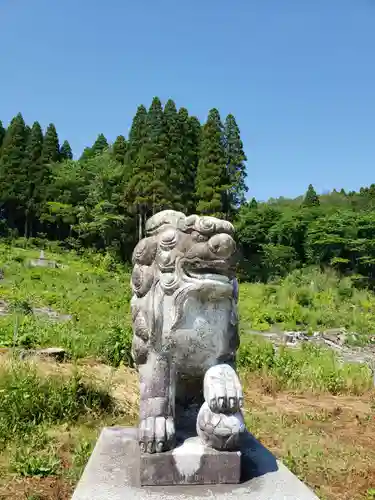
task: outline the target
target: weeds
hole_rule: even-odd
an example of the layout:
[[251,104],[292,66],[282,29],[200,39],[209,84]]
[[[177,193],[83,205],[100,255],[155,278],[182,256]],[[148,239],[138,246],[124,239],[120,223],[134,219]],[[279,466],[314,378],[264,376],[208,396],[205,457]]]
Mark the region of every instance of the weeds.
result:
[[330,328],[344,327],[348,330],[357,333],[356,342],[360,344],[368,342],[368,335],[375,330],[375,318],[373,314],[375,307],[375,294],[369,290],[356,288],[354,279],[348,277],[342,278],[332,270],[324,272],[313,268],[296,270],[286,277],[273,284],[249,283],[241,283],[239,306],[241,322],[241,329],[246,332],[251,329],[265,331],[274,328],[289,330],[319,331]]
[[60,422],[73,422],[81,416],[90,412],[99,413],[105,411],[112,411],[113,404],[111,398],[107,393],[83,383],[78,374],[64,378],[55,376],[45,377],[41,376],[31,364],[13,361],[0,367],[0,393],[1,397],[0,414],[0,442],[4,443],[21,435],[26,435],[35,431],[35,427],[45,423],[52,424]]
[[45,477],[58,474],[61,463],[59,458],[51,448],[44,450],[38,450],[38,452],[30,448],[23,448],[17,450],[15,454],[11,459],[10,464],[12,471],[21,476],[32,476]]
[[72,465],[71,474],[74,479],[77,480],[79,479],[82,473],[84,468],[86,465],[94,447],[94,442],[83,439],[75,448],[73,452],[72,459]]
[[[16,340],[16,346],[35,348],[54,345],[67,348],[75,358],[90,356],[102,357],[104,348],[104,357],[108,356],[110,362],[115,364],[120,362],[120,358],[130,361],[129,356],[130,348],[125,339],[130,326],[129,306],[131,295],[129,275],[120,265],[114,265],[110,255],[90,254],[81,258],[72,252],[56,254],[49,253],[48,257],[64,265],[56,269],[50,268],[33,268],[25,265],[29,259],[38,257],[38,250],[0,245],[0,266],[4,271],[4,278],[0,283],[0,297],[7,305],[8,315],[0,316],[0,346],[11,347]],[[53,309],[58,315],[71,315],[71,320],[52,319],[46,315],[33,315],[34,307],[45,307]],[[118,344],[112,355],[107,350],[115,335],[122,346],[125,342],[126,351],[121,354],[122,347]],[[17,326],[16,339],[14,334],[16,322]]]
[[[340,279],[332,272],[325,273],[315,270],[299,270],[280,281],[268,284],[241,284],[239,303],[242,335],[238,361],[246,394],[254,383],[261,385],[260,394],[273,403],[272,412],[257,408],[256,397],[245,417],[250,431],[261,438],[268,438],[268,447],[276,449],[286,464],[314,487],[331,484],[334,477],[342,481],[350,471],[345,465],[350,462],[354,471],[364,451],[354,448],[352,441],[341,444],[346,438],[334,424],[344,410],[339,405],[317,411],[308,407],[303,415],[276,411],[274,406],[278,391],[342,394],[362,394],[372,386],[371,372],[366,366],[342,364],[333,352],[309,344],[300,350],[281,348],[277,350],[269,343],[246,332],[251,329],[266,330],[276,328],[313,330],[343,326],[360,334],[359,341],[366,342],[368,333],[374,329],[375,294],[356,288],[350,278]],[[128,270],[116,264],[110,256],[90,253],[80,257],[71,252],[51,254],[59,248],[47,247],[48,257],[64,265],[56,269],[27,267],[28,260],[40,254],[26,242],[21,242],[23,249],[0,245],[0,265],[5,277],[0,282],[0,298],[6,303],[8,315],[0,316],[0,346],[30,347],[55,346],[67,347],[73,358],[93,357],[113,366],[132,365],[129,304],[131,295]],[[52,375],[45,374],[33,364],[14,361],[0,363],[0,442],[2,446],[1,467],[20,476],[58,476],[65,483],[75,482],[79,478],[91,452],[99,427],[113,424],[116,407],[107,391],[85,382],[78,371],[69,374],[59,369]],[[61,315],[70,315],[70,319],[64,321],[34,314],[35,307],[49,307]],[[127,378],[122,387],[113,392],[121,404],[121,395],[129,390]],[[367,498],[375,498],[372,489],[373,482],[368,482],[362,492],[367,491]],[[135,413],[136,394],[124,411]],[[372,415],[361,427],[362,433],[373,423]],[[337,439],[332,444],[326,435],[337,432]],[[348,432],[353,431],[353,423],[348,424]],[[42,498],[35,494],[29,500]],[[126,376],[135,376],[129,369]]]
[[114,367],[118,367],[122,363],[126,366],[133,366],[133,361],[131,353],[132,337],[132,331],[131,327],[126,328],[122,328],[118,325],[114,324],[111,328],[107,337],[104,341],[101,350],[101,356],[104,361]]
[[242,336],[242,341],[239,351],[237,360],[239,368],[243,371],[258,372],[265,380],[270,392],[284,389],[319,392],[321,391],[333,394],[346,393],[361,394],[372,387],[372,371],[367,365],[340,363],[333,351],[308,344],[303,344],[302,348],[297,350],[281,347],[276,352],[271,343],[255,336]]

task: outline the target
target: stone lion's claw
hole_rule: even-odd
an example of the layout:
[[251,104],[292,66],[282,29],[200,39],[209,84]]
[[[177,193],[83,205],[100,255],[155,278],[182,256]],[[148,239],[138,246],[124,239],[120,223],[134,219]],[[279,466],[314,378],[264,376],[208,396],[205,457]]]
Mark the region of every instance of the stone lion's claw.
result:
[[204,380],[204,397],[211,411],[218,413],[234,413],[240,410],[243,405],[243,397],[241,385],[237,375],[233,368],[226,364],[223,364],[214,366],[207,370]]
[[139,440],[141,452],[150,454],[154,453],[158,453],[172,448],[174,443],[175,430],[173,420],[171,417],[159,416],[161,417],[151,417],[141,420],[139,428]]

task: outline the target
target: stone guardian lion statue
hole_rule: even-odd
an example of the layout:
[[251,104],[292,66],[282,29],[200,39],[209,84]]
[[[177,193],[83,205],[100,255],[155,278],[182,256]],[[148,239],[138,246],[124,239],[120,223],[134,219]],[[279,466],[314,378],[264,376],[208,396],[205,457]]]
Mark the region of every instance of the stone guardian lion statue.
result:
[[245,429],[241,410],[243,403],[242,388],[235,370],[235,356],[239,344],[237,311],[238,285],[235,277],[236,247],[233,237],[234,229],[230,222],[207,216],[186,216],[181,212],[166,210],[152,216],[146,223],[146,237],[136,245],[133,255],[133,270],[131,280],[133,294],[131,305],[134,337],[132,348],[134,360],[138,368],[140,377],[140,409],[139,442],[142,453],[162,452],[173,449],[176,445],[176,438],[194,430],[205,445],[220,450],[235,450],[239,448],[240,438]]

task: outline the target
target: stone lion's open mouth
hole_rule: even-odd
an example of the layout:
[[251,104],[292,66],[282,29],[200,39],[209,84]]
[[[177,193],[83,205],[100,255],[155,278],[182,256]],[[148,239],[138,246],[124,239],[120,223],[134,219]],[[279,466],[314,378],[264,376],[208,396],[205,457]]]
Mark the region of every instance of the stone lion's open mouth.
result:
[[188,277],[199,280],[205,280],[214,281],[222,283],[229,283],[232,277],[232,273],[230,267],[228,266],[228,262],[220,260],[209,262],[202,261],[198,260],[192,261],[186,261],[183,267],[185,273]]
[[228,283],[230,282],[230,278],[228,276],[221,274],[209,272],[197,272],[187,271],[186,274],[188,277],[197,279],[202,280],[216,281],[219,282],[224,283]]

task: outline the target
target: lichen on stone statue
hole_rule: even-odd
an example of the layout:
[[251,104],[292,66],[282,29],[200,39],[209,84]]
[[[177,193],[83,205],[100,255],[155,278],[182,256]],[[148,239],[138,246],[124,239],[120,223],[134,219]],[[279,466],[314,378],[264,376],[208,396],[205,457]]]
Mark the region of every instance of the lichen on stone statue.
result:
[[139,242],[133,253],[133,271],[131,280],[133,293],[131,304],[133,325],[133,356],[140,374],[140,411],[139,440],[142,453],[163,452],[174,448],[178,434],[190,431],[192,425],[204,445],[220,450],[235,450],[239,448],[241,435],[246,431],[241,410],[243,403],[242,388],[235,370],[235,356],[239,344],[237,311],[238,285],[235,277],[236,247],[233,237],[234,228],[229,222],[212,217],[195,215],[187,216],[180,212],[166,210],[154,215],[146,222],[146,237]]

